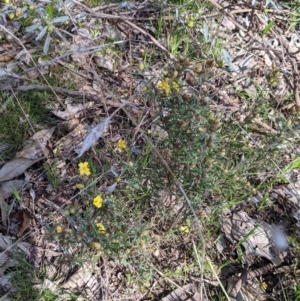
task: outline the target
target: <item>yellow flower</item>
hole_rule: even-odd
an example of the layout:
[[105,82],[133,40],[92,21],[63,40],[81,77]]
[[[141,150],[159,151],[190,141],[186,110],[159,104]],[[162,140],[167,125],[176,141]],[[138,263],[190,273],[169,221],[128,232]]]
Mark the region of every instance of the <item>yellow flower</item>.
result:
[[76,188],[81,189],[85,188],[84,187],[84,185],[80,183],[78,183],[77,185],[76,183]]
[[101,250],[101,245],[99,243],[95,242],[90,242],[91,247],[96,250]]
[[174,81],[172,84],[172,88],[176,90],[177,91],[179,91],[179,84],[178,83]]
[[55,231],[56,229],[56,233],[61,233],[62,231],[62,227],[60,226],[56,226]]
[[164,91],[164,92],[167,97],[170,93],[170,85],[165,81],[160,82],[158,84],[158,88]]
[[96,196],[93,200],[93,205],[98,208],[101,208],[102,206],[103,200],[101,196],[100,195]]
[[127,151],[128,149],[128,147],[126,141],[122,139],[120,139],[117,143],[117,144],[116,148],[118,152],[122,153],[123,151]]
[[190,21],[188,21],[187,25],[189,28],[193,28],[194,27],[194,23],[191,19]]
[[91,174],[90,169],[88,166],[88,162],[82,162],[78,164],[79,168],[79,174],[81,175],[85,175],[89,176]]
[[99,234],[105,234],[105,228],[102,223],[97,223],[96,226]]
[[261,282],[260,284],[263,290],[266,290],[267,288],[267,283],[265,282]]
[[189,233],[189,227],[187,225],[184,225],[180,226],[179,230],[180,228],[180,232],[181,231],[185,233]]
[[146,247],[145,240],[141,239],[139,242],[139,245],[140,249],[145,249]]

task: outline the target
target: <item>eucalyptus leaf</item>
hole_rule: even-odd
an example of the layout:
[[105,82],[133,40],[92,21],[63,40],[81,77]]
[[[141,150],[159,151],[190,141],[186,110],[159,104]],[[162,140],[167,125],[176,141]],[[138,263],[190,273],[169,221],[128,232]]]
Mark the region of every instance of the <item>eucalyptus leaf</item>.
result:
[[79,28],[78,31],[80,34],[86,37],[88,37],[90,35],[88,30],[84,28]]
[[128,180],[124,180],[125,183],[129,186],[133,188],[138,190],[139,188],[140,190],[140,186],[138,184]]
[[209,36],[207,23],[206,25],[204,22],[203,26],[202,31],[203,29],[203,35],[206,42],[210,41],[209,40]]
[[118,6],[119,9],[126,8],[128,4],[128,2],[127,1],[123,1],[119,3]]
[[277,4],[272,1],[270,1],[270,2],[274,9],[278,12],[280,12],[280,11],[277,5],[275,5]]
[[115,176],[119,176],[118,172],[117,171],[114,166],[111,166],[111,170],[110,168],[111,173]]
[[47,35],[43,49],[44,54],[48,53],[50,43],[51,37],[50,38],[50,33],[47,34]]
[[74,5],[73,1],[71,0],[66,0],[64,4],[65,6],[65,7],[69,8]]
[[63,23],[69,20],[69,16],[61,16],[59,17],[58,17],[52,20],[53,23]]
[[104,133],[107,129],[110,123],[110,118],[104,118],[102,122],[99,124],[91,128],[89,132],[85,138],[82,145],[81,149],[78,155],[75,159],[77,159],[79,158],[87,151],[93,146],[97,143],[98,139],[102,137]]
[[141,153],[141,151],[138,147],[134,146],[130,148],[130,151],[135,154],[137,154]]
[[34,24],[26,28],[25,31],[29,33],[30,32],[32,32],[39,28],[41,24],[39,23],[35,24]]
[[265,7],[267,7],[271,1],[272,0],[266,0]]
[[233,70],[233,64],[230,56],[226,49],[222,49],[222,53],[224,61],[225,61],[228,66],[230,70]]
[[106,193],[110,193],[114,192],[115,188],[116,190],[117,182],[115,182],[115,183],[111,185],[106,187],[105,190]]
[[43,38],[47,31],[48,26],[45,26],[38,35],[35,40],[37,41]]

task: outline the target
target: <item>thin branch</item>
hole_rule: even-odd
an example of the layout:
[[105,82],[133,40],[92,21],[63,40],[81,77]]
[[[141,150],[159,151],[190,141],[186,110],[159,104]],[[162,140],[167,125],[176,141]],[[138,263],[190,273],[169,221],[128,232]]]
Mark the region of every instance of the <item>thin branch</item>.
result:
[[75,0],[73,0],[74,3],[80,6],[90,13],[91,14],[97,17],[107,19],[112,19],[121,21],[127,24],[141,33],[146,36],[150,38],[150,39],[155,45],[166,53],[166,54],[171,60],[176,61],[176,58],[162,45],[151,35],[141,28],[135,24],[130,21],[129,18],[123,17],[123,16],[107,14],[103,13],[98,13],[94,11],[87,6]]

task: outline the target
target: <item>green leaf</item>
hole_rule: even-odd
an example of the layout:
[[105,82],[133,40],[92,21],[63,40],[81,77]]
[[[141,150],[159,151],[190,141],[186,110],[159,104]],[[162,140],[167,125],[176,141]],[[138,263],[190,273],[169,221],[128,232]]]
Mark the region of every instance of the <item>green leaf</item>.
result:
[[49,3],[46,8],[46,15],[50,18],[52,18],[54,13],[54,5],[51,3]]
[[286,176],[283,175],[286,175],[291,171],[295,169],[300,167],[300,159],[298,156],[294,161],[289,164],[286,168],[284,168],[278,177],[278,180],[280,180],[285,183],[287,183],[289,182]]
[[265,27],[263,31],[263,35],[266,35],[268,33],[275,23],[275,20],[273,20],[269,22]]
[[286,167],[283,171],[285,173],[287,173],[299,167],[300,167],[300,159],[299,157],[297,158]]

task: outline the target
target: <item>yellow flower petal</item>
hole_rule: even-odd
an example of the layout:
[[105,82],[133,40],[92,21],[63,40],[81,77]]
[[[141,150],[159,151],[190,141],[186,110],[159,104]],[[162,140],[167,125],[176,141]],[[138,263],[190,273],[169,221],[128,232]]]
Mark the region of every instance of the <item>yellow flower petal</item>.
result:
[[179,84],[177,82],[173,82],[172,84],[172,88],[176,90],[177,91],[179,91]]
[[103,200],[101,196],[100,195],[96,196],[93,200],[93,205],[98,208],[101,208],[102,206]]
[[267,288],[267,283],[265,282],[261,282],[260,284],[263,289],[266,290]]
[[157,87],[164,91],[164,92],[167,97],[170,93],[170,89],[171,91],[170,85],[165,81],[161,81],[163,82],[159,82],[157,86],[159,86]]
[[101,245],[99,243],[95,242],[90,242],[91,247],[96,250],[101,250]]
[[120,139],[117,143],[117,144],[116,148],[118,152],[122,153],[123,151],[127,151],[128,149],[128,147],[126,141],[124,139]]
[[79,168],[79,174],[81,175],[85,175],[89,176],[91,174],[90,169],[88,166],[88,162],[82,162],[78,164]]
[[96,226],[99,234],[103,234],[101,235],[105,234],[105,230],[106,230],[103,224],[101,223],[97,223]]
[[77,185],[76,183],[76,188],[81,189],[85,188],[84,187],[84,185],[79,183]]
[[55,231],[56,229],[56,233],[61,233],[62,231],[62,227],[60,226],[56,226]]
[[180,226],[179,230],[180,228],[180,232],[181,231],[185,233],[189,233],[189,227],[187,225],[184,225]]

